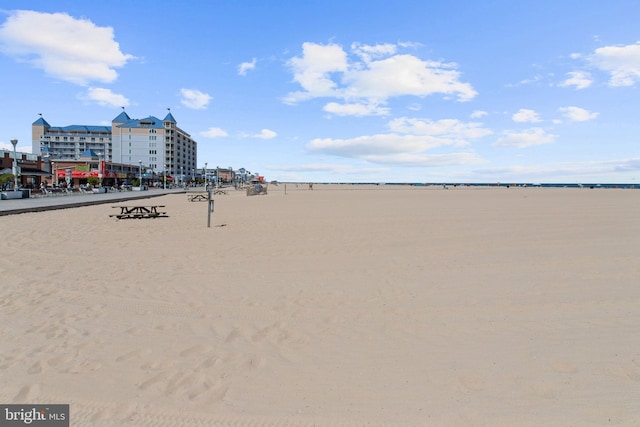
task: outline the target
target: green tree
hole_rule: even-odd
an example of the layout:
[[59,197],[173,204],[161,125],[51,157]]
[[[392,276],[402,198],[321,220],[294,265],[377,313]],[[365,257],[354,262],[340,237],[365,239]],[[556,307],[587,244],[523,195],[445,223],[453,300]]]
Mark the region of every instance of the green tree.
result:
[[14,183],[14,175],[12,174],[3,174],[1,175],[0,176],[0,188],[4,189],[8,187],[10,183]]

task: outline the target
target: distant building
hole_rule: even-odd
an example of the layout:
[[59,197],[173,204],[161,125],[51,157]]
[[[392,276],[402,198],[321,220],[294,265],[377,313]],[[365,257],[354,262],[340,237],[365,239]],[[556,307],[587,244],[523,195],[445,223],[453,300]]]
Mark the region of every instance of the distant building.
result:
[[161,120],[153,116],[142,119],[133,119],[123,110],[112,122],[112,126],[71,125],[62,127],[51,126],[42,116],[32,124],[32,152],[54,161],[68,161],[79,160],[82,154],[89,150],[95,152],[100,159],[110,163],[125,165],[142,166],[145,170],[150,169],[153,173],[166,174],[182,180],[197,168],[197,144],[188,133],[179,128],[175,119],[170,112]]
[[[17,167],[19,186],[25,188],[37,188],[43,180],[51,179],[51,173],[43,170],[43,166],[42,158],[36,154],[17,152]],[[0,175],[7,174],[13,174],[13,166],[14,156],[13,151],[5,150],[0,150]]]

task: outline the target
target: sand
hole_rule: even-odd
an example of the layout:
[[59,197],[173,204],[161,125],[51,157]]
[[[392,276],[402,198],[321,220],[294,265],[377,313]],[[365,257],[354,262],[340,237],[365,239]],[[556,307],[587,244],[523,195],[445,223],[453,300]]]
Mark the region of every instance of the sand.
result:
[[227,196],[216,196],[211,228],[207,227],[206,203],[189,202],[183,193],[130,204],[163,204],[170,218],[115,221],[111,204],[0,217],[3,240],[0,266],[0,403],[70,403],[73,426],[189,426],[536,425],[640,425],[640,191],[616,189],[486,188],[315,185],[312,192],[306,186],[282,185],[269,187],[269,195],[249,197],[232,189]]

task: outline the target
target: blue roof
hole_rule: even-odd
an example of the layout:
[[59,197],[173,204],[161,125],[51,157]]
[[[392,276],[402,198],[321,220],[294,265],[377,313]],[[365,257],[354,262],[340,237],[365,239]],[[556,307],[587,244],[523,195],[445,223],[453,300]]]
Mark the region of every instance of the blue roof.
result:
[[171,115],[170,111],[164,119],[165,122],[171,122],[176,123],[176,121],[172,114]]
[[60,128],[67,132],[75,131],[88,133],[91,132],[111,132],[111,126],[102,126],[80,125],[69,125],[69,126]]
[[131,119],[127,114],[125,111],[122,111],[116,118],[111,121],[113,122],[122,123],[131,120]]
[[128,128],[164,128],[163,121],[154,116],[150,116],[142,119],[132,119],[128,121],[117,126],[117,127]]
[[98,154],[96,153],[91,149],[87,149],[79,156],[82,157],[98,157]]
[[32,124],[34,125],[43,125],[49,127],[51,126],[41,117]]

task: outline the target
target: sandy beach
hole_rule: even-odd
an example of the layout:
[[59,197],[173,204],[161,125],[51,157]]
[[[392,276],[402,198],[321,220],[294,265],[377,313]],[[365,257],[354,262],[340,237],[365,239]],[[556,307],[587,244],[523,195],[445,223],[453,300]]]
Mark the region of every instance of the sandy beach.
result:
[[249,197],[239,190],[216,196],[211,228],[207,227],[206,203],[188,202],[186,194],[174,194],[135,204],[164,204],[169,218],[118,221],[108,216],[116,212],[109,204],[1,217],[3,245],[0,261],[0,403],[69,403],[72,426],[398,426],[541,426],[640,426],[640,191],[616,189],[500,188],[316,185],[311,192],[305,185],[269,186],[269,195]]

